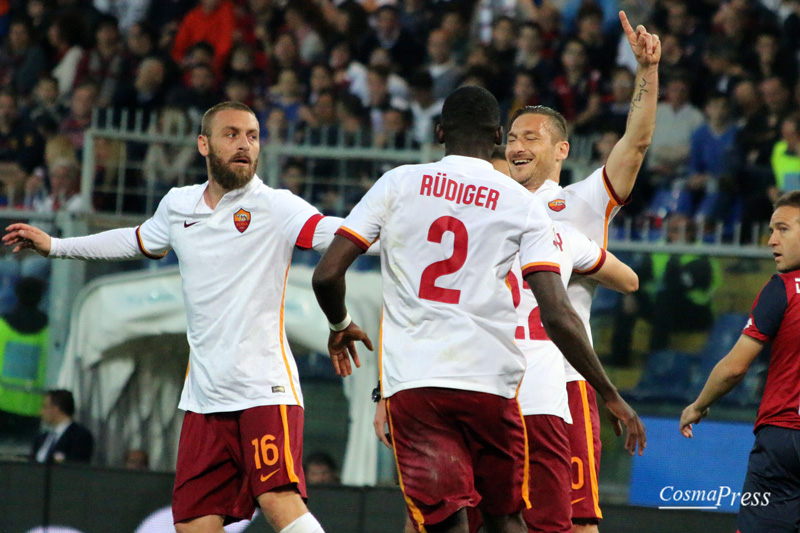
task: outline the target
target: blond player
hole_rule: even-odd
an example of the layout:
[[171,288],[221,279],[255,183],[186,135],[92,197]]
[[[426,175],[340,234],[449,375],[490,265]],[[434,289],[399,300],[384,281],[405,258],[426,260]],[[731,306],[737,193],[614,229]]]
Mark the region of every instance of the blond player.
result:
[[172,248],[179,260],[188,325],[189,367],[179,406],[186,411],[179,446],[173,501],[173,516],[178,533],[222,533],[224,524],[252,517],[257,502],[273,528],[281,533],[318,533],[324,530],[305,506],[306,489],[302,465],[303,401],[295,363],[285,333],[283,321],[284,290],[293,248],[326,249],[342,219],[323,218],[314,207],[287,191],[269,189],[255,174],[259,151],[259,125],[253,112],[242,103],[226,102],[210,108],[204,116],[197,147],[207,162],[209,180],[205,184],[173,189],[162,199],[155,214],[138,227],[119,229],[84,237],[56,239],[29,225],[11,224],[2,240],[17,252],[26,247],[52,258],[106,259],[161,258]]
[[[524,107],[512,117],[507,143],[506,155],[512,177],[542,201],[552,219],[569,223],[605,248],[609,221],[627,201],[654,131],[658,81],[658,67],[661,51],[658,36],[649,34],[641,24],[634,32],[624,13],[620,12],[622,25],[639,65],[626,132],[613,149],[605,166],[595,171],[584,180],[563,188],[558,185],[562,164],[569,152],[566,123],[558,112],[544,106]],[[599,505],[598,481],[600,452],[599,419],[594,390],[587,384],[584,376],[567,363],[568,396],[573,423],[570,427],[571,462],[573,467],[572,494],[574,531],[596,531],[602,515]],[[569,284],[568,295],[590,336],[589,313],[596,282],[586,277],[577,277]]]
[[381,241],[384,308],[380,348],[382,387],[401,484],[412,520],[427,532],[467,532],[466,508],[480,507],[488,531],[526,532],[520,511],[531,504],[527,500],[528,464],[524,426],[516,394],[526,363],[513,338],[517,318],[504,280],[518,254],[524,275],[541,305],[541,318],[547,332],[598,389],[612,413],[623,421],[628,431],[626,446],[631,451],[644,444],[644,427],[608,380],[590,346],[580,319],[568,303],[560,275],[558,237],[539,202],[506,176],[494,170],[489,162],[494,145],[500,143],[499,107],[494,97],[483,88],[462,86],[446,99],[436,137],[445,147],[446,157],[437,163],[400,167],[383,175],[350,214],[315,271],[313,284],[318,300],[332,327],[329,349],[339,375],[351,373],[350,357],[359,365],[353,342],[365,336],[349,318],[344,303],[344,274],[351,263],[379,236]]

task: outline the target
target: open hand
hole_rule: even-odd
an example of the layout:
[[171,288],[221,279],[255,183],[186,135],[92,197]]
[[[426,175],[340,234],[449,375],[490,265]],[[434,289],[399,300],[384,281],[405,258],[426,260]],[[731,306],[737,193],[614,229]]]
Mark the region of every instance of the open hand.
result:
[[12,252],[17,253],[24,249],[31,249],[45,257],[49,255],[51,248],[51,238],[49,234],[33,226],[22,223],[15,223],[6,227],[6,233],[2,238],[3,243],[7,246],[14,246]]
[[330,355],[337,375],[344,377],[349,376],[352,372],[352,367],[350,361],[351,356],[356,367],[360,367],[360,362],[355,345],[355,341],[361,341],[372,352],[373,346],[368,336],[354,321],[349,326],[343,330],[338,332],[330,331],[328,345]]
[[638,25],[634,31],[624,11],[620,11],[619,15],[622,26],[635,57],[640,66],[645,67],[656,65],[659,63],[661,55],[661,44],[658,35],[648,33],[646,29],[643,25]]

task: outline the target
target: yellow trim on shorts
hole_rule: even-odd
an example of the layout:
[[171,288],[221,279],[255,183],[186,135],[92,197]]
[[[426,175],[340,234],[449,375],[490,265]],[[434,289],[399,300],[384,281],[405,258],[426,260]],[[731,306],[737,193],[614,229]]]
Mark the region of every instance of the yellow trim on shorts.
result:
[[590,411],[586,386],[586,381],[580,379],[578,383],[580,390],[584,413],[584,420],[586,432],[589,476],[591,488],[592,500],[597,518],[603,519],[601,510],[599,506],[599,489],[597,476],[597,472],[595,467],[594,442]]
[[299,483],[299,478],[295,471],[289,433],[288,423],[287,406],[285,405],[280,405],[280,410],[284,434],[284,454],[287,472],[288,475],[291,482]]
[[284,315],[285,293],[288,279],[289,267],[291,263],[291,258],[286,270],[283,288],[283,290],[280,310],[279,329],[278,335],[280,339],[280,343],[282,355],[285,365],[291,388],[296,404],[300,405],[297,393],[295,388],[290,365],[286,354],[286,350],[284,344]]
[[532,507],[530,500],[529,488],[530,486],[530,455],[529,444],[524,416],[521,409],[521,406],[515,396],[515,400],[517,404],[521,419],[522,426],[525,439],[524,454],[524,469],[522,489],[522,495],[527,509],[531,509]]
[[403,492],[405,501],[411,513],[413,518],[417,523],[420,533],[425,533],[424,522],[424,517],[419,509],[414,504],[410,497],[406,495],[403,481],[396,450],[396,445],[394,437],[392,419],[390,409],[390,399],[386,398],[386,405],[387,417],[389,425],[389,430],[392,441],[392,447],[397,467],[399,484],[402,492]]

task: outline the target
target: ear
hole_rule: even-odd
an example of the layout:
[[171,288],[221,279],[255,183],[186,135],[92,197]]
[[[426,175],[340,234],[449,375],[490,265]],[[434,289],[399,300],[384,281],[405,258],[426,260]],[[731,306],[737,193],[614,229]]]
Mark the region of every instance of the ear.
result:
[[503,144],[504,134],[503,128],[504,127],[500,126],[496,129],[495,134],[495,138],[494,143],[495,145],[499,145]]
[[210,152],[209,147],[209,142],[207,137],[201,134],[199,135],[197,140],[198,144],[198,150],[200,154],[204,157],[208,156]]
[[436,125],[434,131],[435,136],[435,140],[436,140],[438,144],[445,144],[445,138],[444,131],[443,127],[441,123],[437,124]]
[[568,141],[560,141],[557,148],[556,155],[556,161],[563,161],[568,158],[569,150],[570,146]]

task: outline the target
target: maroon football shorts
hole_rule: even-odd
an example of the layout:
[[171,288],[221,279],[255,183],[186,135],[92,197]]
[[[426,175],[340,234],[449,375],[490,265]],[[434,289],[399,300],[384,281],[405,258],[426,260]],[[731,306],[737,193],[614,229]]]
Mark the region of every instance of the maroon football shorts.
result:
[[597,522],[603,517],[599,504],[599,489],[598,482],[601,451],[600,422],[595,390],[585,380],[567,382],[569,406],[573,422],[568,428],[570,444],[572,469],[572,520],[580,519]]
[[237,412],[205,414],[186,412],[180,438],[173,498],[173,518],[176,523],[208,515],[221,515],[227,523],[251,518],[257,505],[256,497],[271,490],[288,485],[295,485],[301,496],[306,499],[305,477],[302,468],[302,436],[304,413],[300,406],[272,405],[256,407]]
[[475,507],[480,503],[482,511],[495,515],[508,515],[519,511],[528,505],[528,489],[527,442],[520,408],[516,398],[508,399],[492,394],[452,389],[428,387],[400,391],[387,399],[387,410],[401,487],[404,493],[409,514],[417,526],[440,523],[463,507]]
[[571,458],[567,423],[560,417],[553,415],[526,415],[525,421],[530,451],[530,494],[531,508],[522,512],[529,531],[563,532],[568,533],[572,531],[571,478]]

